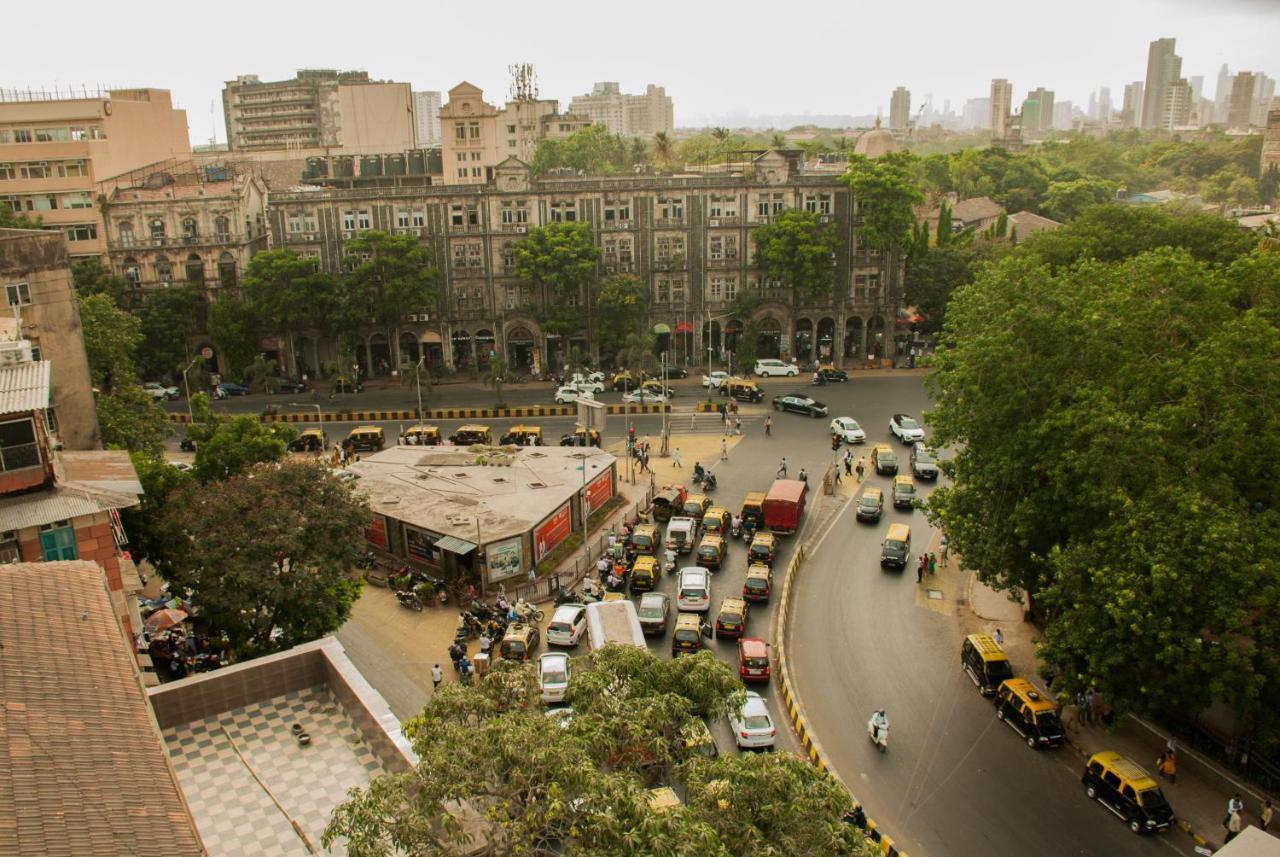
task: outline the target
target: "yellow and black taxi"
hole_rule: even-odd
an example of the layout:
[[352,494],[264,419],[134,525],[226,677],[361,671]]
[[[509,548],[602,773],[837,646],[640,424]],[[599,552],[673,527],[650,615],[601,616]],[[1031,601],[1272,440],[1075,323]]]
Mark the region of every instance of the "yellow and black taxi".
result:
[[846,371],[839,369],[832,364],[822,364],[817,367],[815,371],[818,376],[829,383],[833,383],[844,382],[848,380],[848,375]]
[[745,633],[749,610],[749,605],[744,599],[737,597],[727,597],[722,600],[715,622],[716,633],[718,637],[739,638]]
[[382,450],[385,444],[385,436],[382,428],[378,426],[367,425],[354,428],[350,431],[344,443],[350,449],[363,452]]
[[893,567],[904,570],[909,560],[911,551],[911,538],[910,529],[904,524],[896,523],[890,525],[881,546],[881,552],[880,563],[882,567]]
[[573,432],[562,435],[560,441],[560,446],[588,446],[601,447],[601,436],[598,430],[594,429],[588,430],[578,425]]
[[627,369],[614,374],[611,380],[611,386],[616,391],[629,390],[633,390],[646,379],[646,373],[641,373],[637,376]]
[[653,395],[670,397],[675,395],[675,390],[669,387],[665,387],[659,379],[654,378],[643,381],[641,385],[640,389]]
[[509,625],[501,641],[499,648],[499,655],[505,659],[518,660],[529,660],[532,652],[538,645],[540,638],[539,629],[534,625],[516,622]]
[[682,654],[695,654],[703,648],[703,619],[699,614],[683,612],[678,614],[672,641],[672,657]]
[[683,505],[683,515],[692,518],[701,524],[702,520],[707,509],[711,508],[711,499],[704,494],[700,493],[688,494]]
[[487,445],[492,444],[492,433],[489,425],[469,424],[460,427],[449,437],[450,441],[456,446],[465,446],[481,444]]
[[704,535],[695,553],[695,565],[714,570],[718,570],[722,567],[726,552],[725,540],[721,536],[711,535]]
[[720,386],[720,391],[724,394],[739,401],[760,402],[764,399],[764,392],[754,380],[739,378],[728,378]]
[[766,492],[750,492],[745,496],[740,512],[740,517],[744,526],[752,526],[756,529],[760,529],[763,525],[764,517],[764,505],[766,497]]
[[531,446],[543,446],[543,433],[541,427],[529,425],[517,425],[512,427],[500,437],[500,442],[504,445]]
[[983,695],[993,695],[1003,682],[1014,677],[1011,666],[1005,653],[998,643],[991,636],[984,634],[973,634],[966,637],[962,644],[961,659],[962,668],[970,677]]
[[748,562],[764,564],[771,567],[776,556],[777,536],[772,533],[763,533],[757,532],[752,538],[748,551]]
[[893,481],[892,490],[893,504],[895,508],[912,508],[916,497],[915,485],[912,477],[905,475],[896,475]]
[[863,490],[857,501],[855,514],[858,521],[878,522],[882,515],[884,507],[884,500],[882,491],[878,488],[869,486]]
[[702,525],[705,533],[728,537],[731,525],[731,514],[727,509],[717,506],[711,506],[705,512],[702,519]]
[[771,567],[762,563],[754,562],[749,565],[742,589],[742,597],[749,602],[763,603],[768,602],[772,590],[773,576]]
[[657,565],[655,557],[651,555],[645,555],[636,557],[629,576],[631,592],[636,593],[653,591],[657,581]]
[[630,548],[638,554],[653,555],[658,550],[659,542],[658,527],[653,524],[638,524],[632,532],[629,539]]
[[1157,783],[1143,768],[1113,750],[1093,754],[1087,761],[1082,779],[1088,797],[1101,803],[1123,820],[1135,834],[1144,834],[1167,830],[1174,822],[1174,814]]
[[898,463],[896,453],[888,444],[877,444],[872,451],[873,464],[877,474],[884,475],[896,475],[898,471]]
[[1059,705],[1050,695],[1026,678],[1016,677],[1002,681],[995,695],[996,716],[1023,738],[1031,749],[1039,749],[1059,746],[1064,742],[1065,734],[1060,717]]
[[316,428],[305,429],[296,439],[289,443],[288,448],[289,452],[308,452],[315,453],[324,451],[327,445],[327,440],[323,430]]
[[364,386],[357,380],[352,379],[346,376],[337,376],[332,379],[332,389],[333,393],[338,394],[357,393],[362,391]]
[[416,425],[408,428],[401,435],[401,442],[406,445],[438,446],[442,444],[442,437],[438,427],[431,425]]

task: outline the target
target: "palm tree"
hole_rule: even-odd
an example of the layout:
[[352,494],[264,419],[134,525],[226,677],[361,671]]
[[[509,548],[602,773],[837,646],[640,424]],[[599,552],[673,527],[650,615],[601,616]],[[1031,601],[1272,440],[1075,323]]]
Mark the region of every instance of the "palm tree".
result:
[[484,383],[486,387],[491,387],[495,390],[498,405],[501,406],[505,404],[503,400],[503,387],[508,369],[508,364],[505,358],[495,357],[489,361],[488,369],[484,376]]
[[653,147],[654,159],[658,164],[669,165],[674,157],[674,146],[669,134],[663,130],[655,134],[653,140]]
[[786,147],[787,143],[785,135],[780,132],[774,132],[771,137],[770,146],[775,149],[781,149]]
[[716,127],[711,130],[711,134],[718,143],[723,143],[727,142],[730,136],[730,131],[726,128],[720,127]]

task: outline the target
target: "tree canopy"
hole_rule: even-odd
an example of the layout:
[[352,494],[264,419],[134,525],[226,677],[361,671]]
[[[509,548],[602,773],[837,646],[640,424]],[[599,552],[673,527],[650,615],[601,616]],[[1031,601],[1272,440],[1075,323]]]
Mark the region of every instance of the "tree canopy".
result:
[[819,302],[830,299],[834,281],[835,268],[834,255],[839,246],[835,225],[828,223],[822,223],[816,213],[793,209],[789,209],[780,214],[773,222],[756,227],[753,237],[756,247],[754,264],[763,269],[769,278],[777,279],[793,289],[797,302],[806,303]]
[[404,234],[393,235],[377,230],[370,230],[345,243],[344,252],[356,263],[344,279],[353,300],[365,299],[373,320],[387,328],[401,325],[409,313],[436,307],[440,295],[439,272],[435,266],[431,249],[420,243],[415,236]]
[[83,340],[92,382],[99,390],[108,391],[116,385],[132,382],[136,376],[134,355],[142,339],[141,325],[137,317],[119,308],[111,297],[104,291],[78,298]]
[[[841,819],[852,804],[842,785],[792,754],[703,756],[686,739],[696,721],[691,708],[716,717],[741,702],[743,690],[731,667],[709,653],[664,660],[643,649],[610,646],[573,661],[567,701],[573,712],[568,720],[547,716],[538,701],[535,666],[502,660],[476,686],[444,685],[420,714],[404,725],[421,761],[415,770],[401,775],[379,777],[338,807],[323,837],[326,845],[344,838],[353,857],[399,854],[448,855],[471,834],[494,845],[497,853],[537,855],[746,855],[871,855],[861,832]],[[673,784],[684,797],[680,806],[662,812],[647,806],[646,786]]]
[[173,490],[160,513],[155,539],[163,548],[150,552],[164,578],[179,589],[189,589],[203,616],[228,635],[233,651],[241,658],[289,648],[336,630],[348,617],[361,585],[350,573],[361,543],[360,535],[371,513],[350,487],[319,463],[289,461],[256,465],[228,479]]
[[[1280,254],[1261,249],[1232,257],[1233,237],[1218,233],[1216,243],[1199,240],[1212,230],[1195,216],[1173,221],[1163,214],[1125,209],[1117,222],[1108,209],[1090,209],[1068,229],[1051,234],[1052,253],[1037,238],[1030,248],[985,268],[952,298],[931,384],[938,406],[930,414],[936,444],[958,450],[949,467],[954,482],[931,495],[930,513],[967,564],[992,585],[1029,592],[1047,616],[1041,654],[1061,689],[1069,693],[1096,686],[1115,709],[1192,715],[1215,701],[1227,702],[1260,739],[1280,735],[1280,664],[1272,657],[1280,638],[1280,515],[1275,455],[1280,433]],[[1118,248],[1101,224],[1118,222],[1134,227],[1131,247],[1140,248],[1175,229],[1194,238],[1178,248],[1163,247],[1112,260]]]
[[189,338],[203,327],[206,302],[202,294],[190,287],[158,288],[151,292],[136,311],[141,325],[142,340],[135,356],[139,373],[146,379],[165,379],[178,377],[189,358]]
[[598,318],[595,333],[602,355],[612,355],[619,350],[629,335],[646,333],[650,293],[645,281],[638,277],[628,274],[615,274],[607,277],[601,281],[596,294],[595,307]]
[[195,394],[192,404],[197,421],[188,427],[188,435],[197,443],[193,473],[203,484],[227,479],[256,464],[280,461],[286,454],[288,443],[297,437],[297,430],[289,424],[276,422],[264,423],[254,415],[244,414],[224,416],[213,414],[203,394]]
[[904,153],[892,153],[876,159],[856,154],[850,156],[849,165],[843,179],[853,193],[862,224],[858,234],[862,243],[869,247],[884,250],[906,245],[916,221],[914,207],[924,199],[916,185],[913,175],[914,158]]
[[648,162],[648,149],[644,140],[610,133],[606,125],[594,124],[573,133],[565,139],[548,139],[540,142],[531,159],[530,170],[539,176],[557,168],[565,168],[591,175],[605,175],[632,172],[634,165]]

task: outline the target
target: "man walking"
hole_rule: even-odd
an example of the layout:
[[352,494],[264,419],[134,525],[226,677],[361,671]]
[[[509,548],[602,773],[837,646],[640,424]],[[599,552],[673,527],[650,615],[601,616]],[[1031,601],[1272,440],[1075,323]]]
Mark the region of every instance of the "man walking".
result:
[[846,476],[853,476],[853,459],[851,451],[846,450],[843,462]]
[[439,686],[443,679],[443,673],[439,664],[437,663],[433,665],[431,672],[431,676],[433,683],[433,690],[438,689]]
[[681,457],[679,448],[674,448],[672,455],[673,467],[678,469],[682,469]]
[[742,423],[740,415],[735,412],[734,421],[734,433],[740,436],[742,433]]
[[722,437],[720,460],[724,461],[728,461],[728,456],[727,439]]
[[787,461],[785,455],[781,460],[777,473],[777,478],[787,478]]
[[940,542],[940,550],[941,564],[943,568],[947,567],[948,560],[949,544],[947,536],[943,535]]
[[865,472],[865,457],[860,457],[856,466],[857,478],[858,483],[862,483]]
[[772,424],[772,420],[771,415],[766,415],[766,418],[764,422],[765,433],[767,437],[771,435]]
[[917,583],[920,584],[923,580],[925,564],[923,555],[917,565]]

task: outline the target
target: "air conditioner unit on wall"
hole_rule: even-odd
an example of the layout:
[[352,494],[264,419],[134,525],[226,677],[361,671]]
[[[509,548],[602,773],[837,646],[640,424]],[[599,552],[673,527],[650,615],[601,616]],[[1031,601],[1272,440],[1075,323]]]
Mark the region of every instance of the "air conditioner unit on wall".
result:
[[414,323],[419,320],[419,316],[416,314],[408,314],[407,319],[409,322]]
[[709,227],[720,227],[720,219],[709,219]]
[[518,234],[523,234],[527,233],[527,226],[516,226],[514,231]]
[[819,222],[824,224],[829,223],[831,219],[829,215],[821,215],[819,218]]

